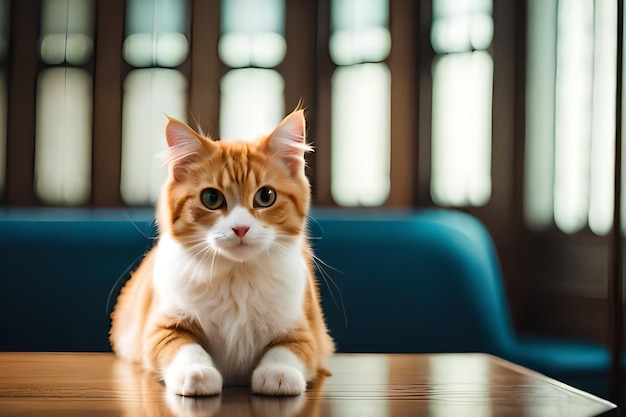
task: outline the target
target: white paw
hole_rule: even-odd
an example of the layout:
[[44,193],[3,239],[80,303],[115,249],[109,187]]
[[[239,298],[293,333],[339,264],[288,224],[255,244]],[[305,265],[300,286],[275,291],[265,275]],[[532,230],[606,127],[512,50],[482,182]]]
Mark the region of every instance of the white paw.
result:
[[223,382],[222,377],[218,370],[214,367],[201,364],[192,364],[182,367],[170,368],[165,376],[165,384],[169,392],[184,396],[199,396],[220,394]]
[[251,387],[254,393],[266,395],[298,395],[304,393],[306,389],[306,381],[304,375],[297,369],[289,365],[275,364],[261,364],[253,373]]

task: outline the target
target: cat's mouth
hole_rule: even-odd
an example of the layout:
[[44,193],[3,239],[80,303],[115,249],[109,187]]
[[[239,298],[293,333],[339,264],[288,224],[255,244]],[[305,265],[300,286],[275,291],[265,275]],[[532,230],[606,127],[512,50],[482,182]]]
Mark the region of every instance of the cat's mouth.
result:
[[253,243],[246,239],[241,239],[237,242],[233,242],[232,244],[222,248],[222,253],[227,257],[233,260],[240,261],[245,261],[251,258],[255,255],[261,250],[260,245]]

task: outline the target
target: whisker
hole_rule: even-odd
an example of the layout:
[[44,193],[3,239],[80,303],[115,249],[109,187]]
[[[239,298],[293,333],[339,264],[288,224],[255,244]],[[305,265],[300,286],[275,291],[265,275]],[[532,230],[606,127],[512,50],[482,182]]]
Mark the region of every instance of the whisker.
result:
[[[139,266],[139,261],[146,255],[143,253],[136,257],[119,276],[111,287],[107,296],[107,301],[105,307],[105,312],[108,316],[112,310],[112,299],[115,291],[119,288],[120,290],[124,286],[119,283],[128,277],[131,271]],[[156,241],[158,238],[157,234],[151,236],[145,231],[141,229],[131,217],[127,210],[122,213],[135,230],[145,238],[152,242]],[[153,216],[147,226],[151,229],[156,220]],[[146,252],[150,248],[146,247]],[[152,247],[152,244],[148,245]]]
[[[213,247],[207,240],[206,235],[200,234],[190,240],[191,245],[186,248],[186,252],[193,261],[188,264],[183,271],[183,274],[187,274],[192,266],[194,268],[191,272],[191,276],[195,276],[198,270],[210,262],[209,278],[213,277],[216,259],[220,252],[218,248]],[[222,237],[226,235],[221,232],[215,232],[211,235],[214,237]]]
[[[348,327],[348,320],[342,292],[340,287],[325,268],[330,269],[338,273],[343,275],[343,272],[331,266],[313,254],[312,257],[312,261],[315,268],[319,273],[319,275],[328,289],[329,293],[334,305],[340,310],[343,316],[345,326]],[[274,241],[267,250],[270,256],[269,250],[273,250],[277,254],[287,258],[291,255],[286,246],[279,241]],[[288,237],[288,235],[278,235],[278,237]]]
[[278,241],[275,241],[271,243],[272,244],[268,247],[268,251],[271,249],[275,249],[280,252],[281,252],[281,254],[286,256],[290,255],[290,253],[286,247],[285,245]]
[[[323,280],[327,287],[332,300],[334,304],[342,313],[344,319],[344,323],[347,328],[348,324],[348,320],[344,301],[342,292],[339,286],[331,276],[323,267],[327,267],[339,273],[344,274],[339,270],[330,266],[317,257],[318,256],[313,255],[312,259],[314,265],[320,276]],[[336,297],[332,287],[336,289],[338,293],[338,297]]]
[[212,249],[208,244],[204,238],[198,237],[194,242],[196,242],[185,250],[191,259],[189,263],[185,268],[184,273],[186,273],[193,265],[193,270],[190,275],[191,277],[195,276],[198,269],[203,266],[207,257],[208,253],[210,253]]
[[331,269],[336,272],[340,273],[340,274],[344,275],[344,272],[328,264],[315,255],[313,255],[313,258],[317,266],[317,264],[318,264],[324,267]]
[[214,276],[214,270],[215,262],[216,258],[219,253],[219,250],[214,249],[212,248],[213,249],[209,252],[212,254],[212,257],[210,269],[209,275],[210,273],[210,279],[212,280]]
[[[307,228],[310,233],[311,225],[313,224],[317,225],[317,226],[320,230],[321,234],[324,235],[324,230],[321,224],[317,219],[310,215],[307,215]],[[309,236],[310,239],[313,239],[318,240],[322,238],[321,236],[319,237],[313,237]]]
[[[127,211],[124,211],[124,215],[129,222],[134,228],[137,231],[145,238],[153,241],[158,239],[158,236],[156,234],[152,236],[148,235],[149,234],[145,231],[140,229],[136,222],[132,219]],[[153,216],[150,222],[146,225],[151,229],[154,224],[155,224],[156,220]]]
[[108,293],[105,313],[108,315],[112,312],[111,305],[112,298],[116,288],[120,288],[120,292],[123,285],[119,285],[121,281],[127,277],[134,268],[138,267],[138,263],[144,256],[144,254],[136,257],[133,261],[118,277]]
[[209,261],[209,257],[211,259],[210,263],[211,265],[208,278],[210,281],[213,277],[213,270],[217,253],[217,251],[213,248],[209,246],[207,246],[203,251],[201,262],[202,265],[206,265]]

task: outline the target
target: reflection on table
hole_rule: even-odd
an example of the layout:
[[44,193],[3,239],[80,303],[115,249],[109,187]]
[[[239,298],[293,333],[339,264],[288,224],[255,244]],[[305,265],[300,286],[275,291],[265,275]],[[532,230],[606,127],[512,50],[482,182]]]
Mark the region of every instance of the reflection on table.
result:
[[226,387],[220,396],[195,398],[168,395],[153,375],[108,353],[0,353],[0,416],[59,416],[75,415],[108,416],[304,416],[312,417],[337,416],[389,417],[405,415],[438,417],[463,415],[472,417],[493,416],[579,416],[618,415],[616,407],[608,402],[521,367],[488,355],[476,354],[398,355],[370,354],[338,354],[328,364],[334,376],[316,382],[305,395],[293,397],[266,397],[250,394],[249,387]]

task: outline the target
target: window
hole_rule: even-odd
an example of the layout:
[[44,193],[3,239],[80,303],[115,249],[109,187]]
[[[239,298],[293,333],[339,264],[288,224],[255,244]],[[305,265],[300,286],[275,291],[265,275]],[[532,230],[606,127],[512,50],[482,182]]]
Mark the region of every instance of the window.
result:
[[94,3],[90,0],[45,0],[42,4],[42,15],[40,37],[40,57],[45,69],[39,74],[37,93],[36,147],[35,164],[35,188],[39,197],[48,204],[67,205],[76,205],[84,203],[90,198],[91,188],[92,89],[92,72],[87,64],[92,60],[93,51]]
[[491,193],[491,127],[493,68],[493,59],[488,51],[493,37],[492,0],[476,0],[461,2],[450,0],[433,0],[433,21],[431,31],[431,43],[436,55],[433,63],[432,148],[431,196],[436,204],[444,206],[480,206],[488,203]]
[[46,69],[40,75],[38,85],[37,123],[36,190],[40,198],[47,203],[62,205],[77,205],[88,201],[90,194],[91,142],[91,76],[84,70],[68,67]]
[[391,39],[388,27],[389,4],[387,0],[332,0],[330,54],[336,66],[331,83],[332,96],[331,145],[331,193],[336,203],[343,206],[379,206],[384,204],[390,192],[390,94],[391,74],[384,60],[388,57],[391,46]]
[[122,197],[126,203],[134,205],[147,205],[155,202],[167,174],[166,168],[158,156],[166,147],[166,140],[164,135],[165,115],[187,121],[187,99],[188,83],[186,75],[179,68],[187,59],[189,52],[188,28],[189,24],[189,2],[184,0],[129,0],[127,4],[126,27],[126,34],[123,45],[123,58],[131,67],[124,81],[122,143],[121,190]]
[[589,1],[577,0],[555,3],[536,0],[529,2],[529,12],[527,88],[525,219],[532,229],[544,229],[553,223],[565,233],[575,233],[588,226],[595,234],[604,235],[610,230],[613,215],[614,131],[615,122],[616,8],[615,2],[608,0]]
[[222,0],[221,22],[222,28],[219,44],[219,57],[230,69],[223,77],[220,84],[221,101],[220,118],[220,137],[225,140],[253,140],[264,134],[269,134],[282,119],[285,111],[284,100],[284,78],[275,68],[285,59],[287,44],[284,37],[285,25],[285,7],[284,0]]

